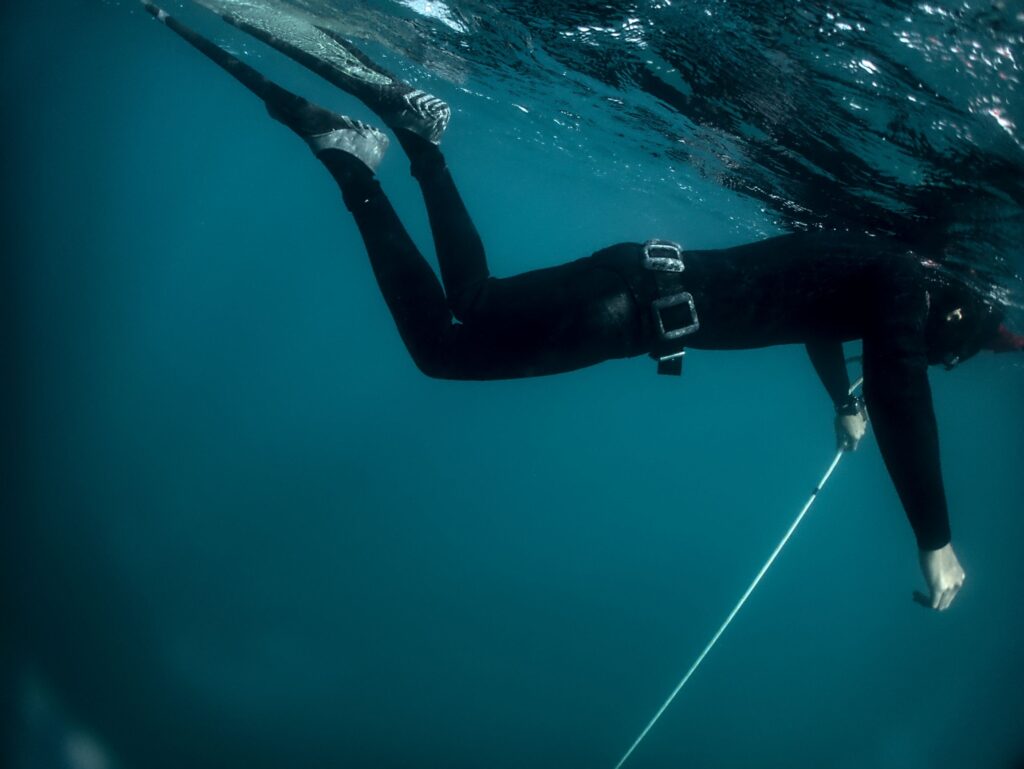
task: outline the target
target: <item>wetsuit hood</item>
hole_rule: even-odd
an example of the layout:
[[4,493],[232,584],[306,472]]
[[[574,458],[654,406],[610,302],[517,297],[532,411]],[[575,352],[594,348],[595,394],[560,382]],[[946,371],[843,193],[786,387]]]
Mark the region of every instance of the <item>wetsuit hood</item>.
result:
[[929,313],[926,333],[929,363],[934,365],[941,364],[950,369],[972,357],[983,349],[993,349],[1002,339],[1000,329],[1006,329],[1003,324],[1004,314],[1001,307],[981,291],[945,270],[936,270],[928,279]]

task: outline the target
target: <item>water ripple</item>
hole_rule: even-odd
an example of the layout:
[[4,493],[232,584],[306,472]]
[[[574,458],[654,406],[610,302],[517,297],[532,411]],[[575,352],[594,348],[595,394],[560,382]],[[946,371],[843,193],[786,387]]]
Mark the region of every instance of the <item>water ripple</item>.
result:
[[[286,3],[349,36],[383,46],[420,66],[401,73],[409,79],[439,77],[461,86],[468,98],[509,106],[505,140],[536,142],[538,151],[568,152],[592,164],[613,146],[615,173],[622,183],[682,196],[697,176],[762,204],[782,229],[863,229],[905,236],[938,257],[966,265],[1019,294],[1024,194],[1024,106],[1020,92],[1024,45],[1024,14],[1012,0],[798,2],[702,0],[637,0],[633,2],[441,0],[298,0]],[[471,115],[473,104],[455,105]]]

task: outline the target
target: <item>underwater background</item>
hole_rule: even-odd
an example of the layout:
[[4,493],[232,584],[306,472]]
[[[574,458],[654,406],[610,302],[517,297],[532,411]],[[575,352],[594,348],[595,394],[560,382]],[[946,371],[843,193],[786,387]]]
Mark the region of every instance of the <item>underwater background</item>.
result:
[[[690,355],[683,378],[658,377],[649,358],[619,361],[555,378],[480,383],[434,381],[419,375],[401,344],[334,183],[299,141],[266,116],[258,100],[131,2],[7,3],[0,12],[7,349],[0,643],[2,762],[14,769],[139,769],[305,767],[612,768],[710,638],[808,496],[833,454],[832,408],[801,347]],[[1021,328],[1024,6],[1018,2],[457,2],[282,4],[343,30],[385,66],[450,102],[454,117],[442,145],[499,276],[575,259],[614,242],[662,237],[701,249],[733,245],[793,229],[840,228],[917,234],[938,254],[992,281]],[[932,375],[955,543],[969,580],[949,613],[926,612],[910,599],[922,585],[913,537],[872,439],[845,459],[793,541],[692,681],[630,759],[629,767],[904,769],[1019,768],[1024,760],[1024,521],[1021,488],[1024,365],[1010,356],[983,355],[960,369]],[[192,4],[172,1],[167,8],[286,85],[338,111],[373,120],[361,105]],[[396,145],[378,175],[419,244],[430,246],[423,206]]]

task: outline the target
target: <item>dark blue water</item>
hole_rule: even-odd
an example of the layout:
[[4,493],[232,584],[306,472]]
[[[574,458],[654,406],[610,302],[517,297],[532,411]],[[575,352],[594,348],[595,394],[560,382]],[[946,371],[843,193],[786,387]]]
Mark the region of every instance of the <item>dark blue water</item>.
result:
[[[620,361],[556,378],[478,384],[426,380],[412,366],[377,291],[356,232],[329,176],[247,93],[131,3],[68,2],[2,11],[7,322],[11,340],[4,519],[4,722],[18,769],[212,767],[610,767],[617,761],[713,633],[807,497],[832,455],[831,406],[800,348],[692,355],[682,380],[655,376],[650,360]],[[500,276],[576,258],[612,242],[665,236],[695,247],[728,246],[786,230],[818,227],[920,232],[948,256],[995,280],[1011,304],[1020,304],[1022,10],[1015,3],[850,3],[838,17],[822,4],[647,3],[302,5],[349,31],[385,64],[452,103],[454,117],[443,147]],[[913,538],[873,442],[846,459],[794,541],[698,674],[630,761],[632,767],[915,769],[1014,767],[1024,754],[1022,434],[1021,364],[987,355],[933,381],[956,546],[969,580],[951,612],[933,615],[910,600],[921,584]],[[284,83],[334,108],[368,119],[360,106],[191,5],[171,8]],[[398,151],[379,175],[417,240],[429,244],[425,215]]]

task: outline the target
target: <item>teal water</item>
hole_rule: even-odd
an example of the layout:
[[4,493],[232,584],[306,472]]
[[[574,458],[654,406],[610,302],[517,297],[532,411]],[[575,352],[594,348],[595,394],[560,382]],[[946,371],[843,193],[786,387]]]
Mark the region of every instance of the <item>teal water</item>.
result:
[[[700,651],[798,510],[832,456],[831,408],[801,348],[692,354],[682,380],[655,376],[650,360],[619,361],[560,377],[511,382],[453,383],[422,378],[400,344],[335,186],[301,144],[266,116],[246,92],[129,3],[69,2],[4,9],[2,35],[7,254],[12,359],[9,502],[4,515],[6,724],[17,769],[211,767],[612,767]],[[1024,755],[1024,641],[1020,464],[1024,451],[1021,364],[988,356],[933,378],[955,542],[969,579],[951,612],[929,614],[910,600],[920,581],[913,538],[873,442],[843,462],[809,519],[707,662],[629,762],[644,767],[904,769],[1015,767]],[[487,244],[493,272],[505,275],[578,257],[613,242],[665,236],[698,247],[728,246],[782,230],[778,212],[715,175],[618,144],[591,103],[573,145],[552,146],[532,102],[525,113],[498,100],[505,82],[474,69],[446,77],[374,48],[453,104],[445,153]],[[430,244],[425,217],[399,152],[381,167],[381,181],[420,244]],[[356,104],[279,58],[253,51],[262,70],[334,108],[368,117]],[[241,49],[245,41],[189,7],[183,15]],[[1002,275],[1020,270],[1020,251],[999,253]]]

